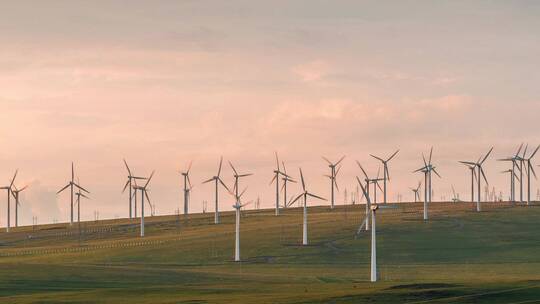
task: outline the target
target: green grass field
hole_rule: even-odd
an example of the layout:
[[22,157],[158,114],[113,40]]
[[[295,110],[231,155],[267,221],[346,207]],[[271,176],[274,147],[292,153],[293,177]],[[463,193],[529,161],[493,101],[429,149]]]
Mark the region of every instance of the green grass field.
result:
[[421,204],[399,204],[398,208],[381,210],[377,217],[379,274],[381,282],[369,283],[370,235],[364,232],[356,238],[355,233],[364,216],[364,206],[341,206],[331,212],[328,207],[314,207],[309,209],[309,246],[301,246],[301,209],[288,209],[279,217],[273,216],[273,210],[243,212],[241,231],[242,263],[232,262],[234,243],[234,213],[223,213],[221,225],[213,225],[213,214],[194,215],[189,218],[171,216],[147,218],[146,238],[139,238],[138,221],[118,220],[82,223],[80,231],[76,225],[70,228],[60,224],[18,228],[9,233],[0,232],[0,303],[540,303],[540,207],[484,204],[484,212],[473,212],[473,204],[432,203],[429,223],[421,221]]

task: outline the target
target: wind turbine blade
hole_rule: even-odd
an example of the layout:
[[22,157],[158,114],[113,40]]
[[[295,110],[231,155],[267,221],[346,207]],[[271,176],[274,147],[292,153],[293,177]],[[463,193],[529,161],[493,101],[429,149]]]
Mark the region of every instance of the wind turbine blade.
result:
[[529,158],[529,160],[533,158],[538,151],[540,147],[540,145],[538,146],[537,147],[534,151]]
[[223,186],[223,188],[224,186],[226,190],[230,192],[229,188],[228,188],[224,182],[223,182],[221,178],[218,178],[218,180]]
[[337,176],[339,173],[342,167],[341,164],[337,169],[334,176]]
[[278,175],[276,174],[275,174],[269,184],[270,185],[275,181],[276,181]]
[[384,169],[386,174],[387,180],[390,180],[390,176],[387,164],[388,163],[384,163]]
[[431,147],[429,158],[429,163],[431,166],[432,157],[433,147]]
[[493,147],[491,147],[491,148],[485,156],[480,163],[481,164],[483,164],[485,161],[489,156],[493,150]]
[[284,171],[285,175],[287,175],[286,166],[285,168],[285,164],[282,160],[283,173]]
[[186,175],[189,175],[189,173],[191,169],[193,161],[190,161],[187,171],[186,170]]
[[535,178],[536,180],[537,178],[537,176],[533,167],[530,162],[529,160],[529,165],[532,172]]
[[220,160],[220,161],[218,169],[217,176],[219,177],[221,172],[222,166],[223,157],[221,155]]
[[18,190],[18,192],[21,192],[28,188],[29,185],[25,185],[23,188]]
[[290,205],[294,204],[297,200],[298,202],[298,198],[299,199],[305,194],[301,193],[303,194],[298,195],[295,199],[290,202]]
[[128,180],[123,188],[122,193],[124,193],[127,188],[128,187],[130,182],[129,179]]
[[346,156],[344,154],[344,157],[343,155],[335,165],[337,166],[338,165],[344,160]]
[[244,190],[239,194],[238,199],[239,199],[243,196],[247,189],[247,188],[248,187],[244,188]]
[[334,177],[333,182],[335,186],[337,191],[339,191],[339,187],[338,186],[337,181]]
[[11,181],[9,189],[10,187],[10,190],[13,186],[15,180],[18,173],[18,168],[15,172],[15,173]]
[[123,161],[128,172],[129,176],[133,175],[132,174],[128,165],[125,159],[123,159]]
[[384,163],[384,160],[383,159],[372,154],[370,154],[370,156]]
[[275,151],[276,167],[278,172],[279,171],[280,171],[279,161],[277,151]]
[[211,178],[202,182],[202,184],[208,183],[214,180],[214,177]]
[[523,143],[520,144],[522,145],[520,145],[518,150],[517,151],[515,155],[515,157],[518,157],[520,153],[522,148],[523,148]]
[[434,168],[432,169],[435,174],[440,178],[442,178],[439,173],[434,169],[436,168]]
[[396,156],[400,150],[399,149],[395,152],[393,152],[395,153],[391,155],[386,161],[387,162],[388,162]]
[[322,197],[318,196],[314,194],[312,194],[308,192],[307,194],[306,192],[307,195],[312,197],[315,198],[326,201],[326,199]]
[[486,183],[487,186],[489,183],[485,175],[484,171],[482,167],[479,167],[480,169],[481,176],[483,177]]
[[79,189],[87,193],[91,193],[89,191],[79,185],[75,183],[72,184],[77,187]]
[[306,192],[305,185],[304,177],[303,176],[302,170],[303,169],[299,168],[301,179],[301,181],[304,192]]
[[189,187],[189,189],[192,189],[193,188],[189,175],[186,176],[186,177]]
[[155,172],[155,170],[153,170],[151,174],[143,188],[146,188],[150,182]]
[[229,164],[233,171],[235,175],[239,175],[238,174],[234,167],[230,161],[228,161]]
[[424,166],[427,167],[428,165],[426,159],[424,155],[424,153],[422,153],[423,163],[424,161]]
[[375,183],[380,190],[383,191],[383,190],[379,183],[377,182]]
[[243,174],[237,176],[239,177],[246,177],[251,176],[254,174],[252,173],[247,173],[249,174]]
[[370,199],[365,188],[363,184],[358,177],[357,175],[356,177],[357,181],[361,188],[363,194],[363,198],[364,196],[368,202],[369,203],[371,203]]
[[356,161],[357,164],[362,171],[366,178],[366,179],[370,179],[369,178],[366,172],[362,166],[359,162],[360,161]]
[[152,207],[148,193],[145,189],[144,191],[145,196],[147,199],[147,201],[150,206],[151,210],[152,208]]
[[459,161],[459,163],[461,163],[465,165],[469,165],[474,166],[476,165],[476,163],[468,161]]
[[91,199],[89,197],[82,193],[79,194],[79,195],[87,199]]
[[57,192],[57,194],[61,193],[63,191],[68,188],[71,184],[68,184],[65,186]]
[[330,161],[330,159],[329,161],[326,157],[322,156],[323,160],[325,160],[329,165],[333,165],[332,164]]

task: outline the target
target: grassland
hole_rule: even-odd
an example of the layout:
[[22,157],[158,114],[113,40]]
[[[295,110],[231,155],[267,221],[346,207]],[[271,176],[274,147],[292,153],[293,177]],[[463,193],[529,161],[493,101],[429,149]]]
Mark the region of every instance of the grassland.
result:
[[477,214],[470,203],[432,203],[430,222],[421,221],[421,204],[399,204],[397,208],[381,210],[377,219],[379,268],[381,281],[374,284],[369,282],[369,234],[354,236],[363,216],[363,206],[341,206],[332,211],[325,207],[314,207],[309,209],[309,246],[301,246],[301,209],[289,209],[276,218],[271,210],[243,212],[241,231],[242,263],[233,263],[234,229],[234,213],[223,213],[223,224],[213,225],[213,214],[193,215],[188,218],[172,216],[147,218],[146,238],[139,238],[138,221],[127,219],[84,223],[80,227],[61,224],[17,228],[8,233],[0,232],[0,303],[540,303],[540,207],[485,203],[483,212]]

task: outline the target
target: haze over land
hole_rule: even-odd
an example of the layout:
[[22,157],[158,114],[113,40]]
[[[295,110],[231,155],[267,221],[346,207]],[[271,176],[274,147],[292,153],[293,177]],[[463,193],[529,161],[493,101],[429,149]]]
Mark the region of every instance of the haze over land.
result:
[[[410,173],[421,165],[421,154],[434,145],[434,160],[443,179],[434,181],[435,199],[449,198],[452,183],[463,200],[469,197],[469,172],[456,160],[475,160],[495,145],[494,155],[485,167],[491,185],[508,196],[507,176],[498,173],[507,166],[493,160],[511,154],[521,142],[540,143],[538,131],[540,64],[539,2],[494,1],[458,2],[399,1],[384,5],[378,1],[281,1],[269,3],[246,1],[118,1],[94,3],[85,1],[21,1],[0,4],[0,166],[0,181],[6,184],[16,168],[20,168],[18,186],[29,182],[31,186],[22,197],[21,224],[31,224],[31,214],[40,216],[40,223],[68,219],[68,195],[54,195],[68,180],[71,160],[82,183],[92,192],[92,199],[82,207],[82,218],[93,219],[93,211],[99,208],[101,217],[127,216],[127,196],[120,193],[126,174],[121,158],[125,157],[138,175],[148,175],[153,168],[157,170],[150,192],[159,214],[173,213],[181,201],[180,175],[176,173],[194,159],[192,210],[201,211],[201,200],[213,201],[212,186],[198,184],[215,174],[220,154],[241,170],[256,174],[243,182],[248,186],[247,199],[262,198],[262,207],[272,207],[275,188],[268,186],[274,164],[273,153],[277,150],[295,176],[300,165],[313,192],[329,198],[328,169],[320,155],[334,159],[347,155],[339,182],[341,190],[354,187],[354,175],[360,174],[352,160],[358,159],[375,175],[378,164],[368,153],[385,156],[398,147],[402,150],[390,166],[389,199],[394,200],[398,192],[410,201],[412,194],[409,190],[422,176]],[[5,226],[5,208],[0,208],[0,225]],[[229,184],[233,181],[228,167],[223,174]],[[222,208],[229,209],[232,202],[222,201]]]

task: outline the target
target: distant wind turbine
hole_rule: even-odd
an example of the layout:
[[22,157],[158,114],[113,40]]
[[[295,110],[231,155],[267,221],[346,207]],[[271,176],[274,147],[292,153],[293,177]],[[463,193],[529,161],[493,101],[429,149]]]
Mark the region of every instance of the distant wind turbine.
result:
[[13,187],[14,182],[18,172],[18,170],[17,169],[12,179],[9,186],[0,187],[0,190],[6,190],[7,194],[7,221],[6,232],[8,232],[10,231],[11,221],[10,223],[11,212],[10,207],[11,209],[11,198]]
[[71,195],[70,196],[70,225],[73,225],[74,215],[73,204],[74,206],[74,187],[78,188],[84,192],[89,193],[88,191],[80,186],[74,182],[75,177],[74,166],[73,162],[72,161],[71,172],[71,179],[66,186],[65,186],[56,193],[59,194],[69,187]]
[[180,172],[183,177],[184,185],[184,190],[183,188],[184,196],[184,215],[188,215],[189,213],[189,198],[190,192],[193,187],[190,180],[189,175],[192,166],[192,162],[190,162],[186,171],[184,172]]
[[23,188],[19,189],[13,184],[13,188],[11,191],[15,199],[15,227],[18,227],[18,216],[19,218],[18,208],[20,205],[20,192],[24,191],[28,186],[29,185],[24,186]]
[[493,146],[485,156],[479,158],[477,162],[461,161],[461,163],[466,164],[471,166],[475,166],[478,172],[477,185],[477,202],[476,206],[477,212],[481,212],[481,180],[480,176],[482,176],[486,183],[486,185],[488,185],[488,181],[483,170],[482,165],[486,160],[489,156],[493,150]]
[[215,185],[215,224],[219,224],[220,220],[219,209],[219,184],[221,184],[229,193],[230,191],[228,187],[227,187],[223,181],[220,176],[222,167],[223,157],[221,157],[220,160],[217,174],[211,178],[203,182],[203,184],[208,183],[214,181]]
[[388,166],[388,162],[391,160],[398,154],[399,150],[396,150],[391,156],[386,159],[383,159],[377,156],[370,154],[373,158],[378,159],[383,165],[384,170],[383,171],[383,190],[384,194],[383,199],[383,203],[386,204],[387,202],[387,180],[390,180],[390,178]]
[[290,203],[291,205],[298,200],[303,197],[304,201],[303,210],[303,237],[302,242],[303,246],[308,245],[308,225],[307,216],[308,218],[307,211],[307,197],[309,196],[318,199],[322,200],[326,200],[326,199],[311,193],[306,190],[306,187],[303,175],[302,170],[303,169],[299,168],[300,175],[303,192],[299,195]]
[[331,189],[331,209],[334,209],[334,205],[335,189],[339,191],[336,179],[338,173],[339,173],[341,167],[336,167],[342,162],[345,157],[346,156],[342,156],[336,163],[333,163],[325,157],[321,157],[328,163],[328,167],[330,168],[330,175],[324,175],[330,179]]
[[[127,188],[129,188],[129,218],[132,219],[133,217],[132,211],[134,210],[134,214],[136,218],[137,216],[137,209],[136,196],[133,195],[132,191],[134,183],[134,181],[139,180],[143,180],[147,179],[143,177],[138,177],[133,175],[132,172],[125,159],[123,159],[123,161],[128,172],[127,181],[123,189],[122,193],[124,193]],[[135,203],[133,207],[132,201],[135,196]]]
[[[275,182],[276,186],[276,198],[275,211],[275,215],[278,216],[280,211],[279,209],[280,207],[280,196],[279,192],[280,190],[279,185],[279,181],[280,175],[285,176],[283,177],[288,177],[288,175],[281,171],[280,170],[280,165],[277,152],[275,152],[276,164],[276,169],[272,172],[275,174],[270,183],[270,185]],[[286,202],[283,203],[286,204]]]
[[430,173],[434,172],[440,179],[441,177],[436,170],[436,167],[432,165],[433,146],[430,150],[429,159],[427,162],[423,152],[422,155],[424,166],[414,171],[413,173],[420,172],[424,173],[424,202],[423,219],[428,221],[428,206],[431,202],[432,194],[433,194],[432,189],[432,174]]
[[141,186],[137,185],[135,180],[135,185],[133,185],[133,187],[135,191],[135,195],[137,195],[137,191],[141,191],[141,213],[140,232],[140,236],[143,237],[145,236],[145,224],[144,220],[145,215],[144,210],[145,196],[151,209],[151,212],[153,208],[148,195],[148,186],[153,176],[155,171],[152,171],[151,175],[150,176],[146,181],[145,185]]

